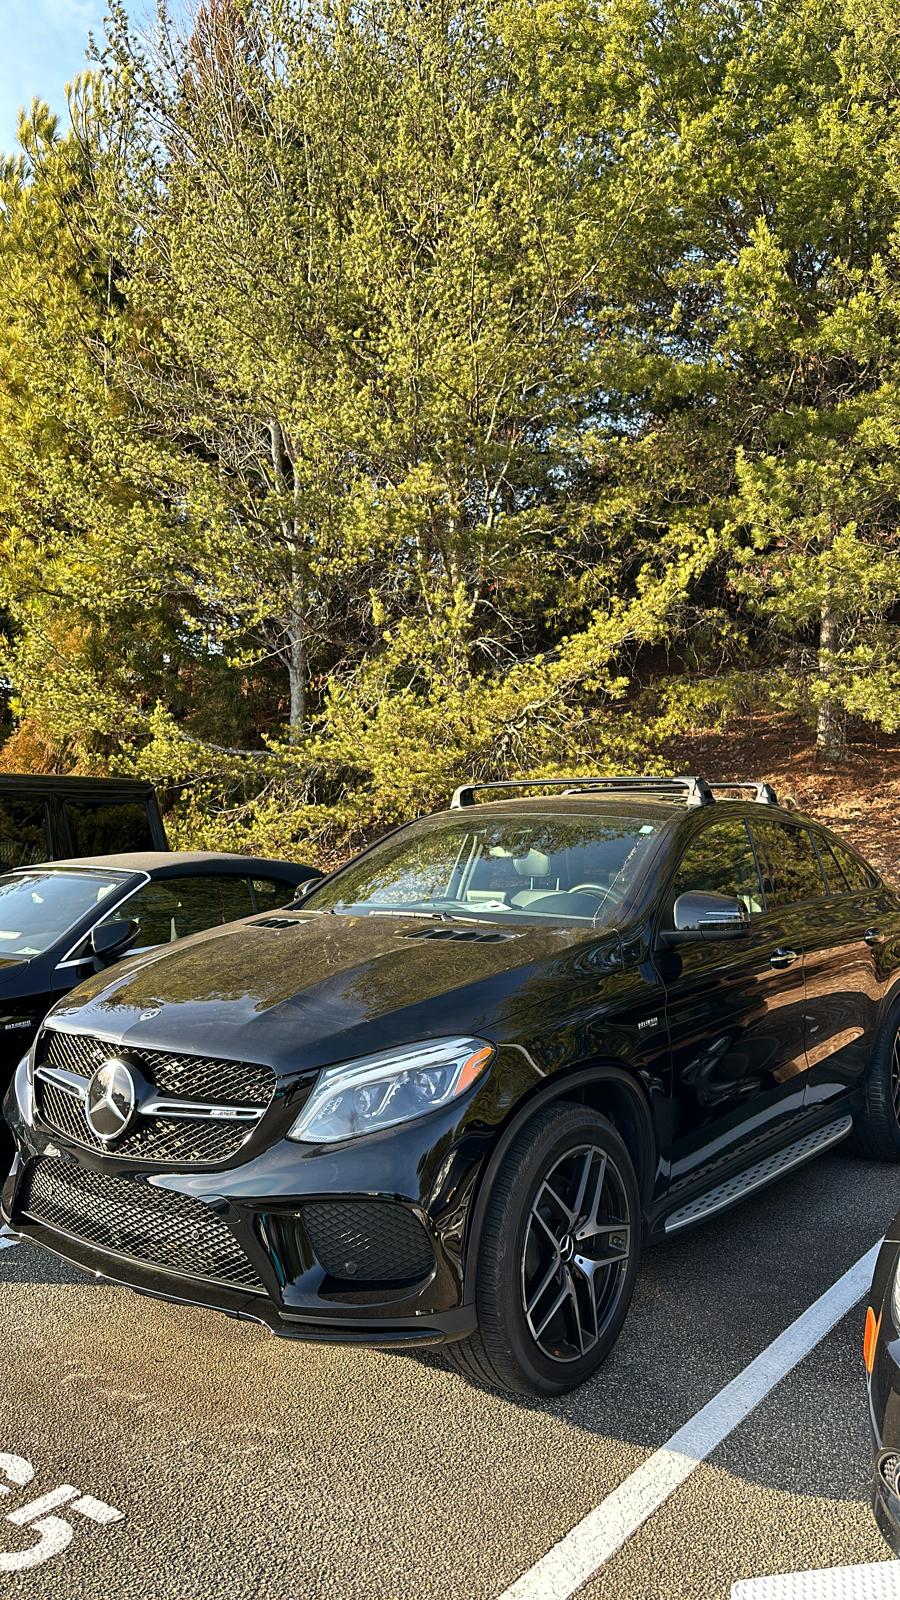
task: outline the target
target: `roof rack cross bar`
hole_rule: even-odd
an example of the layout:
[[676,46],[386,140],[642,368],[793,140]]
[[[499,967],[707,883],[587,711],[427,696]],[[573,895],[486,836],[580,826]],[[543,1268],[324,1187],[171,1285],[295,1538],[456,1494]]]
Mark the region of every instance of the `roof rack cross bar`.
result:
[[709,786],[715,797],[716,791],[740,791],[747,790],[752,791],[752,797],[755,802],[768,805],[778,806],[779,802],[777,794],[773,786],[765,782],[745,780],[721,780],[709,782]]
[[710,804],[714,798],[710,787],[702,777],[692,776],[661,778],[642,775],[638,776],[543,778],[473,782],[459,786],[455,791],[451,800],[451,808],[456,809],[476,804],[475,794],[481,791],[530,788],[560,788],[569,794],[599,790],[670,795],[682,795],[687,805],[696,806]]

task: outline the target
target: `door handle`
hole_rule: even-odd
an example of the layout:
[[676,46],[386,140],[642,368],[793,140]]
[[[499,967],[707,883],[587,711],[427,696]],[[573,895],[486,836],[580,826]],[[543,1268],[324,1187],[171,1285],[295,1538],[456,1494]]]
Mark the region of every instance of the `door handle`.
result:
[[864,932],[863,939],[866,944],[870,946],[874,946],[878,944],[881,937],[880,929],[870,927]]
[[799,957],[799,953],[791,948],[780,947],[770,956],[770,964],[773,968],[780,969],[786,968],[793,964]]

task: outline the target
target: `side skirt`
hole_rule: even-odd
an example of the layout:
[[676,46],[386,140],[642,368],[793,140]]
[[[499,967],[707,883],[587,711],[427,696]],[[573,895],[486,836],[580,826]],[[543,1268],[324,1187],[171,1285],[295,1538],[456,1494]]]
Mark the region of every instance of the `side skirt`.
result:
[[852,1132],[853,1118],[845,1114],[800,1135],[781,1147],[757,1157],[753,1162],[719,1180],[701,1192],[655,1220],[652,1232],[657,1237],[668,1236],[732,1206],[845,1139]]

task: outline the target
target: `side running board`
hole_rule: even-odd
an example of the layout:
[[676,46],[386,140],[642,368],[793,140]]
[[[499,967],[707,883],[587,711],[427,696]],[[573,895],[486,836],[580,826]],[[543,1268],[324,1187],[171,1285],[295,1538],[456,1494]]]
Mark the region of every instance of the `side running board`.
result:
[[844,1116],[797,1139],[776,1152],[762,1158],[671,1213],[664,1225],[665,1232],[670,1233],[729,1207],[846,1138],[852,1130],[852,1117]]

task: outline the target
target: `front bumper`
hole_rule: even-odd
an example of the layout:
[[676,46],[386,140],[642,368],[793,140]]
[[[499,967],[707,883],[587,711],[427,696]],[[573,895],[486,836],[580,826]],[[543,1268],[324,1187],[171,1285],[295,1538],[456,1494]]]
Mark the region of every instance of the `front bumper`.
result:
[[33,1122],[24,1063],[7,1096],[5,1111],[16,1138],[16,1160],[0,1194],[0,1214],[13,1230],[95,1277],[157,1298],[211,1309],[262,1324],[283,1338],[389,1346],[440,1344],[467,1336],[475,1326],[474,1307],[463,1302],[463,1252],[469,1204],[491,1143],[488,1133],[441,1126],[434,1117],[343,1148],[299,1146],[283,1139],[241,1164],[215,1170],[171,1171],[74,1146]]

